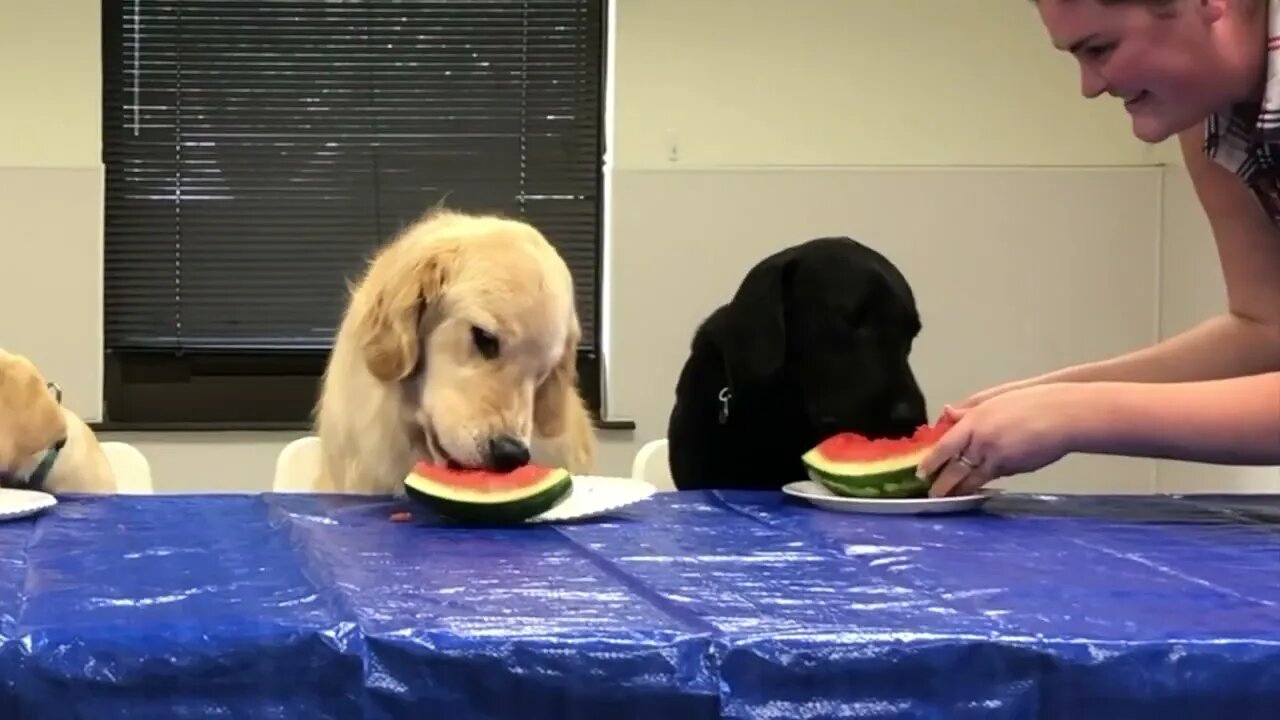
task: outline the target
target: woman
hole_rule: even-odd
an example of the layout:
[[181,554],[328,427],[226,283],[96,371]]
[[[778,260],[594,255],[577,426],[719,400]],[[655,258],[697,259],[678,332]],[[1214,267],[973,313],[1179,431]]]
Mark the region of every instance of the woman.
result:
[[1129,354],[991,388],[943,411],[955,424],[920,465],[921,476],[936,475],[932,495],[971,493],[995,478],[1036,470],[1073,452],[1115,454],[1225,464],[1280,464],[1280,204],[1275,203],[1280,151],[1280,0],[1037,0],[1038,11],[1055,47],[1072,54],[1080,65],[1083,95],[1091,98],[1106,94],[1122,98],[1137,138],[1156,143],[1177,133],[1187,169],[1212,229],[1227,287],[1228,311],[1180,335]]

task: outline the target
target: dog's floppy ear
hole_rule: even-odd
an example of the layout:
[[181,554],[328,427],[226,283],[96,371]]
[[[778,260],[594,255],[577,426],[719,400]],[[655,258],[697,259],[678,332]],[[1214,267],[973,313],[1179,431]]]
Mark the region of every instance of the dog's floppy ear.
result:
[[535,430],[539,436],[551,438],[564,435],[567,425],[566,418],[569,411],[569,403],[576,401],[578,377],[576,362],[578,347],[581,335],[580,325],[575,318],[566,337],[562,356],[551,372],[535,390],[533,415]]
[[761,382],[780,370],[785,357],[786,339],[785,307],[791,261],[789,257],[776,256],[759,264],[748,272],[729,305],[713,335],[724,356],[731,383],[735,385]]
[[0,469],[21,461],[48,447],[67,435],[66,420],[57,401],[36,366],[24,357],[0,351]]
[[403,257],[381,266],[381,272],[373,271],[363,284],[372,290],[370,301],[360,326],[362,330],[360,345],[367,367],[374,376],[385,382],[399,381],[410,375],[419,363],[422,343],[419,333],[423,315],[444,291],[455,252],[452,248],[442,246],[424,251],[420,248],[412,249],[414,257]]

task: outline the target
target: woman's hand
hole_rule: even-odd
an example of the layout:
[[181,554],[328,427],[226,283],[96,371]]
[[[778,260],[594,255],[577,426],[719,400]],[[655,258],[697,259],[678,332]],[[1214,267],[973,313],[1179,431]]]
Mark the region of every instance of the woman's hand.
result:
[[1089,420],[1089,384],[1053,383],[1003,389],[995,388],[975,403],[969,401],[944,411],[945,421],[954,423],[920,464],[918,475],[926,478],[937,474],[931,485],[930,496],[972,493],[993,480],[1006,476],[1034,471],[1059,460],[1072,450],[1074,440]]

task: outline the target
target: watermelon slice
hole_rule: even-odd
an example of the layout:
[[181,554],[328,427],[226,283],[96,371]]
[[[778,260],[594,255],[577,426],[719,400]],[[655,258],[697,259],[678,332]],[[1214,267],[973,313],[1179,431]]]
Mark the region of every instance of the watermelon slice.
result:
[[931,481],[915,477],[917,467],[934,444],[952,424],[948,421],[935,426],[921,425],[910,437],[870,439],[858,433],[846,432],[831,436],[804,454],[802,458],[811,478],[839,496],[873,498],[901,498],[920,497],[927,494]]
[[548,510],[567,496],[572,488],[571,474],[565,469],[544,467],[528,464],[509,472],[496,472],[480,469],[458,469],[418,462],[403,482],[409,497],[434,509],[441,514],[456,520],[477,523],[507,523],[520,522]]

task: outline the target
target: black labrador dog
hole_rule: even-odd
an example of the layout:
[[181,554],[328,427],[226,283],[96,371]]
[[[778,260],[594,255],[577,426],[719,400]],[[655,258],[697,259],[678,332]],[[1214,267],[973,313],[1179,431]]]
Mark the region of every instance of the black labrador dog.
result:
[[921,325],[912,289],[900,271],[882,254],[848,237],[822,237],[792,246],[765,258],[749,270],[733,298],[703,321],[694,334],[689,355],[679,377],[667,434],[669,464],[675,486],[681,490],[710,488],[776,490],[786,483],[807,478],[800,455],[830,435],[851,430],[873,437],[909,435],[927,420],[925,401],[908,360]]

